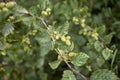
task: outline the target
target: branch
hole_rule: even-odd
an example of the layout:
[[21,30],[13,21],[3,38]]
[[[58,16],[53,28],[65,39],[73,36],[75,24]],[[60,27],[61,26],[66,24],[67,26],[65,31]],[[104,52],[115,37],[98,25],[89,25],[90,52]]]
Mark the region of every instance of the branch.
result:
[[63,60],[67,65],[72,72],[79,75],[80,76],[85,80],[90,80],[86,77],[81,73],[73,68],[72,67],[68,62],[68,61],[65,60],[60,50],[58,49],[60,48],[55,49],[57,50],[59,55],[60,55]]
[[[66,64],[73,73],[79,75],[80,76],[85,80],[90,80],[86,77],[81,73],[73,68],[72,67],[68,62],[68,61],[65,60],[59,48],[55,49],[61,57]],[[40,17],[36,18],[40,20],[41,20],[41,21],[44,25],[47,30],[47,31],[50,35],[51,32],[48,26],[44,20]],[[54,43],[55,40],[52,36],[51,37]]]

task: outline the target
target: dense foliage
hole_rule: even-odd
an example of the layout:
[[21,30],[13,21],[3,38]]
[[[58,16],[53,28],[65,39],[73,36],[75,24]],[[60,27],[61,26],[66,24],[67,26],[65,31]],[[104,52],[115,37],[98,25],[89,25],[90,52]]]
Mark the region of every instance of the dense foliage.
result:
[[0,2],[0,80],[119,80],[120,76],[120,14],[120,0],[30,0],[28,1],[24,0],[8,1],[4,0]]

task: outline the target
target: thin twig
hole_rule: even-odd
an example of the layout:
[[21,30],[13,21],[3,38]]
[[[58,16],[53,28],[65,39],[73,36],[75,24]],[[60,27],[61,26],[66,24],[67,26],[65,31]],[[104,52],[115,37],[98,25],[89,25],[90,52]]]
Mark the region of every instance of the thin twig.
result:
[[68,61],[65,60],[60,50],[59,49],[58,47],[57,49],[58,53],[61,57],[63,60],[67,65],[72,72],[79,75],[80,76],[85,80],[90,80],[86,77],[81,73],[73,68],[72,67],[68,62]]
[[44,20],[40,17],[37,17],[37,19],[41,20],[41,21],[44,25],[48,33],[51,37],[54,43],[52,44],[55,44],[55,40],[53,36],[50,34],[52,34],[48,26]]
[[[68,61],[65,60],[59,48],[56,49],[56,50],[63,60],[69,68],[74,74],[78,74],[80,76],[85,80],[90,80],[86,77],[81,73],[73,68],[72,67],[68,62]],[[40,19],[41,21],[44,25],[47,30],[47,31],[50,35],[50,33],[51,32],[48,26],[44,20],[40,17],[38,17],[39,21]],[[55,40],[51,35],[53,42],[55,41]]]

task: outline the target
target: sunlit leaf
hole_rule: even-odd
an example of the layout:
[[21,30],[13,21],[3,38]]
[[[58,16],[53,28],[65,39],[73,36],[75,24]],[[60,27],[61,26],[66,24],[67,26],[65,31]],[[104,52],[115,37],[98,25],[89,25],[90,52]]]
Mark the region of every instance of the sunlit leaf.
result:
[[26,14],[28,14],[28,11],[24,8],[20,6],[17,6],[16,8],[16,12]]
[[63,73],[63,75],[61,80],[76,80],[76,79],[73,73],[69,70],[65,70]]
[[57,60],[57,61],[50,62],[49,64],[52,69],[56,69],[59,65],[61,61]]
[[77,54],[78,55],[74,57],[71,62],[73,64],[76,66],[80,66],[84,65],[87,61],[89,57],[87,54],[80,52],[81,53]]
[[69,29],[69,23],[67,22],[63,25],[58,27],[57,30],[60,34],[64,35],[68,33]]
[[15,26],[11,23],[5,23],[5,25],[2,30],[2,34],[6,37],[8,35],[12,32],[13,32],[14,28],[13,26]]
[[105,59],[106,60],[110,59],[112,55],[112,51],[108,49],[105,49],[102,51],[102,55]]
[[97,40],[94,44],[95,49],[99,52],[104,48],[102,47],[104,47],[102,43],[98,41]]
[[91,76],[90,79],[91,80],[117,80],[117,78],[115,74],[111,71],[106,69],[101,69],[94,71]]

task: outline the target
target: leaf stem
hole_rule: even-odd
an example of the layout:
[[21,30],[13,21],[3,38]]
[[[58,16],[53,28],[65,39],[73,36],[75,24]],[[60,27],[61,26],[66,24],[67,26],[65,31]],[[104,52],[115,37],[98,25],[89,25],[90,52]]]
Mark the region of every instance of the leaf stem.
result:
[[114,65],[115,58],[117,54],[118,50],[116,49],[113,56],[111,64],[111,69],[113,69],[113,63]]

